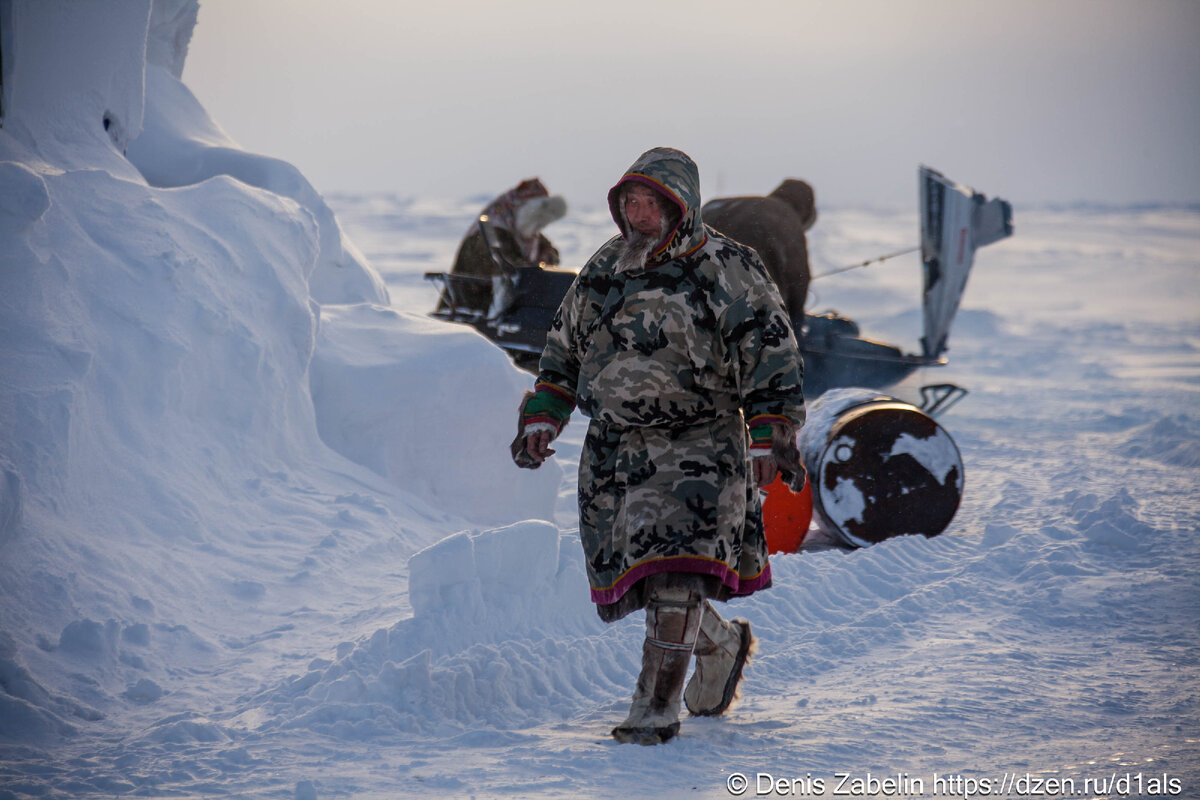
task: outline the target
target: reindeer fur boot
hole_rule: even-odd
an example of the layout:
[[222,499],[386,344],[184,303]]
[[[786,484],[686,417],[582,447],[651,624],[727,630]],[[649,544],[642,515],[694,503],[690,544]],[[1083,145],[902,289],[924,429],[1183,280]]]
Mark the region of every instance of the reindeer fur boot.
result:
[[698,593],[683,588],[664,586],[651,589],[646,607],[646,637],[644,642],[642,667],[627,719],[612,730],[612,736],[620,742],[652,745],[668,741],[678,732],[682,690],[689,666],[702,614],[701,598]]
[[694,651],[696,658],[696,668],[684,692],[684,700],[690,713],[699,716],[714,716],[722,714],[738,695],[738,687],[744,667],[749,660],[756,642],[751,633],[749,622],[743,619],[723,620],[708,600],[703,602],[703,616]]

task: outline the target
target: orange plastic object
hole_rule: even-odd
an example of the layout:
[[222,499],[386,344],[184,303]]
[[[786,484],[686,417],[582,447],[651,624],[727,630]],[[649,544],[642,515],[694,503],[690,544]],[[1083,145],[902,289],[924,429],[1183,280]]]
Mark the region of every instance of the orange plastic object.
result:
[[770,553],[794,553],[802,544],[809,529],[812,518],[813,506],[811,486],[806,477],[805,485],[800,493],[795,493],[777,476],[773,482],[766,487],[762,504],[765,535]]

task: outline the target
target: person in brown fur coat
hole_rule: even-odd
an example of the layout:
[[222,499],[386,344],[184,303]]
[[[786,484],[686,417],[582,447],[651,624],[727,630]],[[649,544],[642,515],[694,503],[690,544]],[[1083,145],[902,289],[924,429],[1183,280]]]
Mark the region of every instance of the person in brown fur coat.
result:
[[724,235],[756,250],[782,295],[785,306],[794,321],[802,321],[806,296],[811,278],[805,233],[817,219],[814,192],[810,185],[802,180],[786,179],[767,196],[745,196],[713,199],[704,205],[702,212],[705,222]]
[[[513,265],[559,265],[559,252],[542,232],[542,228],[566,214],[566,202],[561,196],[551,195],[539,179],[531,177],[494,199],[480,212],[487,215],[503,257]],[[451,274],[490,279],[499,273],[476,221],[471,224],[459,247]],[[493,301],[493,287],[486,283],[459,286],[458,295],[468,308],[487,312]],[[444,300],[439,307],[446,307]]]

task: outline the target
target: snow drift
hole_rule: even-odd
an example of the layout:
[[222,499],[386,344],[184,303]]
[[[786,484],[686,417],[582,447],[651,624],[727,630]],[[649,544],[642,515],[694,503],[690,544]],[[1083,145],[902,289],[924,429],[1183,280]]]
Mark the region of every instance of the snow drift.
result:
[[[0,338],[0,460],[0,544],[4,549],[3,660],[14,679],[6,682],[6,730],[33,739],[69,733],[128,701],[155,702],[183,650],[203,661],[221,658],[212,615],[252,615],[297,604],[333,569],[305,555],[366,517],[384,519],[363,537],[362,547],[396,540],[414,548],[431,534],[407,531],[400,517],[413,510],[431,520],[508,519],[514,508],[550,517],[560,472],[504,487],[464,479],[455,466],[463,453],[493,472],[508,464],[505,448],[524,378],[483,338],[387,309],[384,283],[348,243],[328,206],[290,165],[235,149],[173,74],[195,19],[195,3],[47,3],[6,5],[4,54],[16,53],[4,75],[5,113],[0,138]],[[487,405],[446,423],[446,391],[467,392],[464,374],[491,387]],[[373,366],[404,380],[368,380],[369,343],[382,354]],[[62,680],[66,697],[44,688]],[[263,552],[248,561],[244,547]]]

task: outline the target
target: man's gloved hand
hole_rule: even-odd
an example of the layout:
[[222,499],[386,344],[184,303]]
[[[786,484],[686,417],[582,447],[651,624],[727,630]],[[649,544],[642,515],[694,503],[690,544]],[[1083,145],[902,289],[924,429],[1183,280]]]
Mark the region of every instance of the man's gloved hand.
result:
[[801,492],[806,480],[806,473],[797,448],[795,430],[790,424],[764,423],[750,428],[752,465],[753,469],[752,477],[761,489],[773,481],[776,475],[781,473],[782,480],[793,492]]
[[[553,397],[542,393],[526,392],[519,409],[517,434],[510,446],[510,451],[515,464],[520,468],[536,469],[548,458],[556,452],[549,446],[565,424],[565,417],[570,414],[570,407]],[[564,417],[563,421],[557,421],[554,411]]]
[[806,470],[796,444],[796,435],[794,429],[789,429],[777,431],[773,441],[772,451],[781,473],[782,481],[794,492],[798,493],[802,491],[807,479]]

